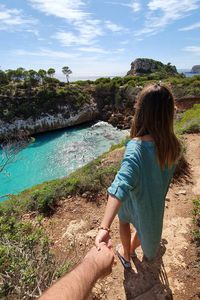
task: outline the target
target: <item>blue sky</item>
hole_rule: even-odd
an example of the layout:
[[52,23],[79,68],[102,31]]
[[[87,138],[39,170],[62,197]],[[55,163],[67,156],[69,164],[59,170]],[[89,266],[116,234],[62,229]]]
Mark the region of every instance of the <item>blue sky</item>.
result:
[[152,0],[148,1],[134,0],[17,0],[0,0],[0,39],[1,43],[0,52],[0,65],[2,69],[22,67],[36,69],[54,67],[58,77],[62,76],[61,71],[62,66],[66,65],[70,67],[74,77],[78,77],[124,75],[130,68],[130,64],[136,57],[144,57],[156,59],[166,63],[170,62],[180,68],[190,68],[195,64],[200,64],[200,0]]

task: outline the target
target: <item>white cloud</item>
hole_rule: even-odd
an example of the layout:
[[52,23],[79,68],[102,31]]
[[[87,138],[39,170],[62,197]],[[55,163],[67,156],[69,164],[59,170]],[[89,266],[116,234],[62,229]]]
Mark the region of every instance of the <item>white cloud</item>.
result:
[[85,22],[77,22],[74,24],[76,28],[79,32],[79,39],[80,37],[82,41],[85,40],[86,42],[86,44],[91,44],[96,42],[96,38],[103,35],[104,34],[101,26],[101,22],[100,20],[92,19],[87,19],[83,21]]
[[105,27],[109,30],[113,32],[120,32],[126,30],[125,28],[110,21],[105,21]]
[[189,15],[191,11],[196,9],[199,7],[198,2],[198,0],[170,0],[166,1],[160,0],[150,0],[147,6],[148,10],[146,17],[145,24],[144,28],[135,33],[136,36],[145,35],[151,35],[156,34],[162,30],[169,24],[173,23],[175,21],[183,18]]
[[36,29],[26,29],[25,31],[33,34],[39,39],[39,31]]
[[115,50],[114,53],[121,53],[125,51],[125,48],[119,48]]
[[121,53],[125,51],[125,48],[120,48],[112,50],[106,50],[100,47],[83,47],[79,48],[76,50],[81,51],[95,53],[101,54],[116,53]]
[[106,54],[110,52],[99,47],[82,47],[77,49],[80,50],[78,51],[89,52],[93,53]]
[[44,57],[54,59],[56,60],[61,59],[66,59],[79,57],[80,55],[76,53],[71,53],[73,52],[68,53],[61,51],[55,51],[48,49],[41,49],[38,51],[28,51],[20,49],[16,50],[15,49],[12,53],[15,55],[24,56],[31,56]]
[[59,31],[54,35],[52,37],[60,41],[60,42],[63,46],[84,45],[90,45],[88,46],[95,44],[97,41],[97,37],[103,35],[103,33],[99,25],[99,21],[97,20],[86,20],[83,25],[81,22],[75,22],[75,27],[76,33],[75,33],[71,31],[68,32],[64,31]]
[[60,41],[63,46],[69,46],[79,43],[78,38],[78,37],[71,32],[57,32],[53,37]]
[[179,31],[188,31],[200,28],[200,22],[196,22],[198,23],[195,23],[186,27],[180,28]]
[[186,51],[198,56],[200,56],[200,46],[188,46],[184,48],[183,47],[183,51]]
[[94,19],[90,13],[86,11],[86,7],[85,0],[56,0],[58,1],[52,0],[29,0],[33,7],[46,14],[46,15],[50,15],[58,17],[64,19],[70,23],[71,29],[70,31],[59,31],[51,37],[58,39],[63,46],[82,45],[91,45],[95,43],[97,37],[103,34],[100,20]]
[[6,6],[0,4],[0,30],[17,30],[27,28],[37,23],[37,20],[36,20],[32,18],[26,18],[23,14],[21,10],[16,9],[12,9],[6,8]]
[[69,21],[75,21],[85,19],[83,18],[88,17],[88,13],[84,12],[83,8],[84,8],[85,4],[84,1],[80,0],[33,0],[29,0],[29,1],[32,5],[32,7],[39,10],[47,15],[51,15],[68,20]]
[[134,11],[132,12],[137,12],[141,10],[142,6],[141,7],[141,2],[137,0],[131,0],[133,1],[129,1],[129,3],[123,2],[119,2],[111,1],[107,2],[108,4],[119,5],[126,7],[128,7],[132,9]]
[[137,12],[141,10],[141,3],[138,1],[132,1],[132,3],[130,5],[131,9],[132,7],[133,12]]

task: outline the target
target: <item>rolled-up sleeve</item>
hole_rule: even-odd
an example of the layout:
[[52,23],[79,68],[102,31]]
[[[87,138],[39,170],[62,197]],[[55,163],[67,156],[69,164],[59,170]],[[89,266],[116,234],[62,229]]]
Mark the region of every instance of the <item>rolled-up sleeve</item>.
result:
[[127,200],[129,196],[129,192],[135,188],[136,187],[139,175],[139,160],[140,160],[137,147],[132,143],[129,142],[127,145],[123,160],[120,169],[115,177],[114,181],[108,189],[108,193],[116,198],[121,201],[125,201]]

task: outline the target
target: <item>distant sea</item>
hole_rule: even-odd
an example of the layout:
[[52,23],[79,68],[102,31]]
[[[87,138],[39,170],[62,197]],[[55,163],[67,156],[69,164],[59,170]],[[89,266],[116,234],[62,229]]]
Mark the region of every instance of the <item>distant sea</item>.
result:
[[[82,80],[85,81],[83,80],[88,80],[95,81],[96,79],[104,77],[105,78],[111,78],[119,76],[122,77],[126,75],[125,73],[119,73],[121,74],[109,75],[111,76],[106,75],[98,76],[81,76],[79,77],[71,76],[70,79],[71,82]],[[184,73],[186,77],[191,77],[199,74],[195,73],[194,73],[189,69],[178,69],[176,70],[180,73]]]
[[179,74],[180,73],[184,73],[186,77],[191,77],[196,75],[200,75],[200,74],[191,72],[191,70],[187,69],[178,69]]

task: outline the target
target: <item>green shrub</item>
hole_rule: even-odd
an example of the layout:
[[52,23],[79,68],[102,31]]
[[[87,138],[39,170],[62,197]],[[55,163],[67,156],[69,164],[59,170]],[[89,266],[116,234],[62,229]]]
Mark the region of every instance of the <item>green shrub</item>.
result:
[[181,115],[181,120],[177,121],[175,125],[176,132],[179,134],[188,133],[196,133],[200,132],[200,104],[195,104],[192,108],[184,112],[182,116]]
[[47,214],[55,209],[55,199],[56,197],[55,192],[50,189],[46,188],[42,189],[44,190],[38,190],[33,193],[30,198],[29,208],[32,210],[35,210],[39,212],[40,213],[45,213]]
[[128,135],[127,137],[118,144],[114,145],[112,145],[109,151],[113,151],[120,148],[124,147],[130,139]]
[[48,239],[42,229],[36,226],[33,226],[30,222],[21,220],[18,217],[10,215],[10,209],[7,211],[4,205],[0,205],[0,298],[9,299],[32,299],[38,297],[41,292],[51,285],[53,280],[57,279],[63,271],[68,270],[69,263],[62,264],[59,266],[50,250],[50,244]]
[[80,86],[87,86],[91,84],[94,84],[94,81],[88,80],[79,80],[72,83]]
[[56,92],[58,96],[58,97],[62,97],[66,95],[66,93],[65,89],[61,88],[59,88],[59,90],[58,88]]
[[110,83],[111,79],[109,78],[102,78],[104,77],[96,79],[94,83],[97,85],[97,84],[101,84]]

